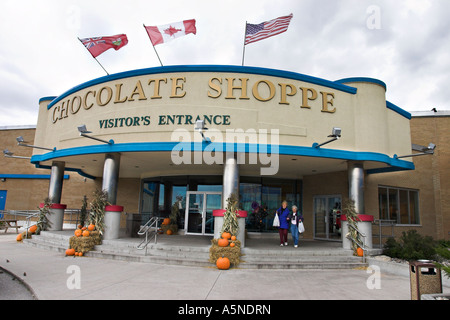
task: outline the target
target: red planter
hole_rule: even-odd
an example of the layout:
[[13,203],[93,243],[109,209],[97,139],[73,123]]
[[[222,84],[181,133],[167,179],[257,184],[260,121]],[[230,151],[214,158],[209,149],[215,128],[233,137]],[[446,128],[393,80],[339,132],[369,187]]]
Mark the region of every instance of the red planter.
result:
[[[223,217],[226,210],[224,209],[216,209],[218,210],[213,210],[213,216],[216,217]],[[244,210],[239,210],[237,215],[239,219],[240,218],[246,218],[248,213]]]

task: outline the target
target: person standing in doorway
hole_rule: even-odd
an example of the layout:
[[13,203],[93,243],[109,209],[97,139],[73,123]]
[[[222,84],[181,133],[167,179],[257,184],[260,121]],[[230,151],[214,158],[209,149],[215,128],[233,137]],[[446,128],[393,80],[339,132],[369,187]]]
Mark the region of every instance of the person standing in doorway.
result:
[[287,207],[287,201],[283,201],[281,206],[277,211],[280,223],[279,229],[280,241],[280,246],[287,246],[288,244],[287,240],[289,225],[289,216],[290,212],[288,208]]
[[298,246],[299,234],[298,225],[300,221],[303,222],[303,218],[302,214],[298,211],[297,205],[293,205],[292,208],[292,214],[291,212],[288,218],[291,223],[291,231],[294,243],[294,247],[297,248]]

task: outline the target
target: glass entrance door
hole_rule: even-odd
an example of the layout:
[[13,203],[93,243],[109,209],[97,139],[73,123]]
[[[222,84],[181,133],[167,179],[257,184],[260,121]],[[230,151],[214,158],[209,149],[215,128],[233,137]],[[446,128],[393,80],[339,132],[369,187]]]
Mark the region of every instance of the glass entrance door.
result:
[[341,208],[341,195],[327,195],[323,196],[318,196],[314,197],[314,239],[333,240],[341,240],[341,226],[340,222]]
[[191,191],[186,193],[186,201],[185,226],[186,234],[203,235],[214,235],[214,225],[213,210],[217,209],[221,209],[221,192],[209,192]]

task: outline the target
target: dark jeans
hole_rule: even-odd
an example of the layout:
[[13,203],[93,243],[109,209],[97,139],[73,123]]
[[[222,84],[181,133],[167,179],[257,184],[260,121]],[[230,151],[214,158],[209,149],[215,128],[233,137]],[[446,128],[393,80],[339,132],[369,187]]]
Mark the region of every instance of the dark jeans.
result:
[[288,233],[288,229],[279,228],[280,242],[280,244],[283,244],[287,242]]

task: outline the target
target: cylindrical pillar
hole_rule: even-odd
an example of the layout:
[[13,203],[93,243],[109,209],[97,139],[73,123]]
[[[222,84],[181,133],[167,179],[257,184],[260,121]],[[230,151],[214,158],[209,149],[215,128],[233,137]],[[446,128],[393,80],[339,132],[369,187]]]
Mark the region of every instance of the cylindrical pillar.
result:
[[116,205],[117,189],[118,181],[119,177],[120,159],[120,153],[109,153],[105,155],[103,175],[102,190],[108,192],[108,202],[112,205]]
[[48,196],[52,204],[53,203],[59,204],[61,201],[62,190],[63,184],[65,166],[65,162],[59,161],[53,161],[52,163],[50,180],[49,185]]
[[224,210],[227,205],[227,199],[234,193],[239,200],[239,166],[236,157],[234,153],[226,153],[226,157],[224,166],[223,177],[222,201],[222,206]]
[[362,162],[348,161],[348,169],[349,191],[349,199],[354,202],[355,210],[358,214],[364,214],[364,168]]
[[119,238],[120,226],[120,218],[123,211],[123,207],[121,206],[113,205],[109,205],[105,207],[105,215],[104,219],[105,229],[104,231],[103,238],[105,240],[115,239]]
[[[59,204],[55,203],[50,206],[48,215],[47,216],[48,222],[48,226],[46,230],[51,231],[59,231],[63,230],[64,212],[67,206],[63,204]],[[44,208],[44,203],[40,203],[40,208]]]

